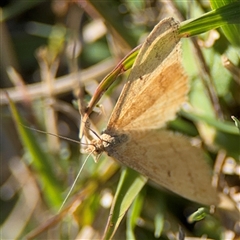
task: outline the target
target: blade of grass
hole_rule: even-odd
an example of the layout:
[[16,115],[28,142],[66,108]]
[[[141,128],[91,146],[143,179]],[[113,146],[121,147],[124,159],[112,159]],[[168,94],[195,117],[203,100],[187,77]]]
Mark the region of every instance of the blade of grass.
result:
[[158,238],[161,236],[163,230],[164,224],[164,217],[163,210],[162,212],[158,212],[155,217],[154,222],[155,228],[154,235],[157,239]]
[[127,228],[126,233],[127,239],[135,239],[134,230],[137,220],[138,219],[143,206],[143,203],[145,194],[142,193],[138,194],[133,203],[129,211],[128,210],[127,219]]
[[55,176],[54,172],[50,163],[50,160],[47,154],[40,148],[40,144],[36,140],[36,139],[30,130],[24,127],[24,121],[18,112],[16,107],[9,97],[9,103],[13,118],[23,145],[29,152],[33,160],[32,163],[34,167],[37,172],[44,189],[44,197],[52,208],[53,206],[57,211],[62,201],[61,194],[61,190],[62,192],[61,186],[54,176]]
[[234,121],[236,126],[239,130],[240,133],[240,121],[235,117],[233,116],[231,117]]
[[201,115],[193,113],[185,112],[182,111],[181,114],[188,119],[192,120],[194,122],[200,122],[205,123],[214,129],[214,144],[219,147],[226,150],[227,154],[232,157],[238,161],[239,161],[240,151],[240,137],[238,129],[235,127],[233,123],[227,122],[221,122],[215,119],[208,116]]
[[[221,27],[222,30],[225,35],[231,44],[239,48],[240,48],[240,38],[239,40],[240,32],[240,25],[238,21],[238,24],[228,24]],[[215,0],[210,0],[210,2],[212,9],[217,9],[221,8],[221,7],[232,3],[236,3],[236,0],[221,0],[223,1]],[[240,7],[239,5],[237,9],[240,9]],[[237,4],[238,3],[240,2],[238,0]],[[240,16],[239,14],[238,17]]]
[[82,125],[81,123],[79,138],[81,139],[83,135],[84,128],[88,118],[94,107],[100,99],[102,96],[116,79],[120,74],[130,69],[131,68],[138,53],[141,47],[141,45],[140,45],[135,48],[119,62],[117,66],[102,80],[95,91],[95,92],[92,98],[89,103],[85,113],[82,119]]
[[205,218],[206,215],[209,214],[209,209],[203,208],[199,208],[199,209],[190,215],[187,220],[188,220],[189,223],[192,223],[196,221],[199,221]]
[[179,33],[181,37],[189,37],[203,33],[216,28],[221,27],[224,25],[231,24],[239,24],[240,22],[240,2],[238,1],[221,7],[211,11],[199,17],[194,19],[190,19],[185,21],[180,24]]
[[215,119],[208,116],[201,115],[199,114],[182,111],[181,110],[181,115],[191,120],[196,122],[197,121],[204,122],[211,126],[213,126],[216,130],[221,131],[225,133],[231,134],[233,135],[237,135],[239,134],[237,129],[236,128],[233,123],[229,122],[221,122]]
[[158,238],[161,236],[164,226],[165,215],[166,207],[166,203],[164,198],[162,197],[163,198],[158,198],[159,200],[159,204],[156,205],[156,214],[154,220],[155,229],[154,234],[155,237]]
[[105,233],[103,239],[112,239],[112,238],[118,227],[122,219],[137,195],[143,187],[147,181],[147,178],[141,175],[133,170],[129,168],[128,168],[123,171],[122,172],[121,177],[119,181],[117,190],[114,199],[110,212],[107,227],[106,225]]
[[0,10],[1,11],[1,15],[0,22],[3,22],[9,20],[9,19],[21,14],[22,13],[34,7],[42,2],[37,0],[29,1],[22,0],[20,1],[14,1],[6,7]]

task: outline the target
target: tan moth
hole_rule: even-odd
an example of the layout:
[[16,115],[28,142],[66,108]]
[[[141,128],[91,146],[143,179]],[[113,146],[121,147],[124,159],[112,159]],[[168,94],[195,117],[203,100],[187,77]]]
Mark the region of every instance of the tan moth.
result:
[[192,146],[186,138],[169,131],[161,129],[167,121],[174,119],[176,113],[187,99],[188,87],[188,78],[184,71],[182,64],[181,51],[181,43],[178,34],[178,28],[179,24],[172,17],[161,21],[153,30],[144,42],[131,71],[127,82],[124,87],[110,118],[106,129],[98,140],[94,140],[87,150],[97,155],[105,152],[111,157],[146,176],[153,181],[166,188],[188,199],[204,204],[208,205],[217,203],[217,195],[215,190],[211,186],[211,176],[210,169],[203,156],[202,150]]

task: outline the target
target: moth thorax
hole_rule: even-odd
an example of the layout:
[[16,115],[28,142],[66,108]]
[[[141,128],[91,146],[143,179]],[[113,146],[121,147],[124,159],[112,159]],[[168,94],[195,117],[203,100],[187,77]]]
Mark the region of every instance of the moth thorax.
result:
[[100,139],[95,139],[91,141],[91,145],[86,149],[87,152],[91,152],[95,155],[99,155],[103,152],[105,152],[109,153],[116,147],[120,145],[128,140],[128,136],[125,134],[118,134],[111,136],[110,134],[104,133],[98,138]]
[[103,143],[104,147],[104,151],[108,153],[107,154],[111,156],[113,152],[118,151],[117,148],[121,146],[121,145],[129,140],[129,138],[127,134],[121,133],[115,133],[117,132],[112,133],[112,131],[105,130],[105,131],[101,136]]

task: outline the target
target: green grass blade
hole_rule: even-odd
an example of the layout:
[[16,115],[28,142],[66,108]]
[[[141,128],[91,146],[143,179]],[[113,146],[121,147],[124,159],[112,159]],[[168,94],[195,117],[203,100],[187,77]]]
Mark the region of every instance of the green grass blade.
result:
[[158,238],[160,237],[163,230],[164,224],[164,214],[163,216],[162,212],[158,213],[157,213],[154,220],[155,228],[154,235],[157,239]]
[[199,221],[205,218],[206,215],[209,214],[209,210],[205,208],[199,208],[196,212],[192,213],[188,218],[188,222],[191,223],[196,222],[194,221]]
[[240,122],[236,117],[232,116],[232,118],[234,121],[236,126],[239,130],[240,133]]
[[231,156],[238,161],[239,161],[240,151],[239,142],[240,144],[240,137],[238,129],[235,127],[233,123],[229,122],[222,122],[211,117],[202,115],[185,112],[181,112],[182,115],[188,119],[193,121],[194,122],[200,122],[204,123],[208,125],[214,129],[214,144],[221,148],[226,150],[229,156]]
[[185,21],[180,24],[179,33],[181,37],[188,37],[200,34],[216,28],[221,27],[227,24],[239,24],[240,22],[240,2],[238,1],[239,2],[234,2],[211,11],[199,17],[194,19],[190,19]]
[[238,131],[234,125],[233,123],[229,122],[222,122],[211,117],[194,113],[184,112],[186,111],[181,111],[181,114],[185,117],[195,122],[204,122],[211,126],[213,126],[216,130],[221,131],[225,133],[231,134],[234,135],[238,135]]
[[[237,47],[240,48],[240,25],[238,21],[237,23],[239,24],[228,24],[221,27],[223,32],[231,44],[232,44]],[[221,0],[223,1],[216,0],[210,0],[211,7],[214,9],[218,9],[222,7],[223,6],[233,3],[234,5],[238,3],[239,5],[239,1],[227,0]],[[240,6],[236,6],[236,10],[235,8],[236,14],[240,8]],[[238,19],[239,17],[240,15],[238,15]],[[233,14],[234,16],[234,13]]]
[[139,46],[135,48],[119,62],[117,66],[104,78],[98,86],[92,99],[88,107],[89,110],[92,110],[92,106],[96,106],[95,105],[99,100],[104,93],[104,92],[108,90],[108,89],[120,74],[130,69],[131,69],[136,57],[138,54],[141,46]]
[[166,206],[165,200],[163,197],[159,199],[159,204],[156,205],[156,214],[154,220],[155,229],[154,234],[155,237],[158,238],[160,237],[163,231],[164,225],[165,216]]
[[138,194],[133,203],[131,207],[128,212],[127,217],[127,226],[126,233],[127,239],[135,239],[134,230],[138,218],[139,218],[141,210],[142,210],[144,199],[145,194],[142,194],[142,192],[139,194]]
[[140,45],[135,48],[121,60],[118,64],[100,83],[95,91],[94,95],[93,95],[91,100],[88,105],[87,110],[84,116],[83,115],[82,124],[80,130],[79,138],[81,139],[83,135],[83,131],[85,126],[85,124],[94,107],[103,95],[113,83],[120,74],[130,69],[131,69],[136,57],[138,54],[141,47],[141,45]]
[[9,99],[9,103],[12,114],[22,143],[26,150],[28,150],[30,154],[33,161],[32,162],[34,168],[37,172],[44,189],[44,196],[48,203],[53,207],[57,209],[61,204],[62,200],[61,195],[61,189],[60,185],[56,180],[54,172],[50,163],[50,160],[47,154],[41,149],[39,144],[31,131],[24,126],[24,122],[22,118],[18,112],[16,107],[14,103]]
[[106,227],[104,239],[111,239],[116,231],[122,219],[132,203],[137,195],[143,187],[147,181],[147,178],[129,168],[128,168],[123,171],[122,172],[121,176],[111,209],[110,212],[107,226]]
[[20,1],[14,1],[6,7],[0,10],[2,12],[1,15],[0,22],[3,22],[8,20],[18,15],[19,15],[27,10],[32,8],[41,3],[41,1],[36,0],[28,1],[22,0]]

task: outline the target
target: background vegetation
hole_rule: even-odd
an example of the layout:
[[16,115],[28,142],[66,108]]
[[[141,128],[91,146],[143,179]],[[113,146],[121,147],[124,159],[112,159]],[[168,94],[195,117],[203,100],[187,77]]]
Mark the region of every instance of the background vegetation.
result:
[[[24,125],[73,139],[78,140],[80,117],[76,102],[88,102],[99,82],[129,51],[140,43],[157,23],[165,17],[173,16],[180,21],[200,16],[211,9],[208,1],[115,1],[2,1],[1,6],[1,128],[1,231],[3,239],[18,239],[27,235],[27,239],[99,239],[106,227],[111,203],[116,190],[123,167],[105,156],[101,157],[96,165],[90,157],[72,193],[60,213],[58,211],[74,180],[86,156],[78,144],[18,126],[18,133],[9,107],[9,103],[4,91],[7,91],[21,116]],[[178,239],[184,239],[184,235],[200,238],[204,236],[210,239],[236,239],[240,237],[239,208],[239,153],[240,145],[239,132],[230,116],[240,117],[240,81],[239,58],[239,25],[231,25],[233,34],[224,35],[221,29],[213,30],[198,36],[193,40],[183,39],[183,50],[185,65],[191,82],[190,103],[194,110],[190,113],[182,111],[176,120],[169,124],[169,129],[178,131],[200,141],[207,153],[214,173],[213,183],[218,187],[222,202],[218,210],[211,214],[208,208],[203,210],[205,218],[192,222],[187,218],[201,206],[175,195],[150,182],[144,187],[123,219],[115,236],[116,239]],[[128,73],[124,73],[105,94],[91,116],[92,128],[99,133],[105,126]]]

